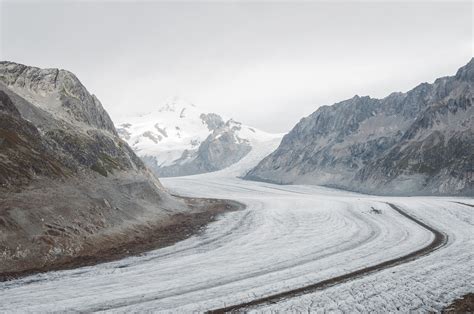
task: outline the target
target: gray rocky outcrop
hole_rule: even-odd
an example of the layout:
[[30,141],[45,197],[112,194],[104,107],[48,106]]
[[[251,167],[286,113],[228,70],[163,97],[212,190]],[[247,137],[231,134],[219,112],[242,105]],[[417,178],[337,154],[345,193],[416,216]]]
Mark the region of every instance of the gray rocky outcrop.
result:
[[242,139],[237,134],[241,127],[240,123],[230,120],[224,124],[220,116],[213,114],[207,114],[203,120],[207,118],[209,128],[213,131],[199,146],[196,150],[185,150],[180,158],[173,165],[161,167],[157,165],[156,160],[152,157],[144,157],[142,158],[148,167],[158,175],[163,177],[188,175],[197,174],[215,171],[225,168],[237,162],[249,153],[252,148],[248,140]]
[[474,167],[474,59],[458,71],[455,76],[439,78],[432,84],[424,83],[405,93],[394,93],[382,99],[356,96],[331,106],[324,106],[299,122],[283,139],[277,150],[263,160],[247,174],[245,178],[282,183],[304,183],[334,186],[367,193],[398,195],[424,194],[429,195],[473,195]]
[[91,95],[74,74],[66,70],[54,69],[42,69],[11,62],[4,61],[0,63],[0,81],[12,90],[36,106],[52,114],[60,119],[65,120],[71,123],[105,130],[116,135],[116,131],[112,121],[107,113],[103,108],[99,100],[93,95]]

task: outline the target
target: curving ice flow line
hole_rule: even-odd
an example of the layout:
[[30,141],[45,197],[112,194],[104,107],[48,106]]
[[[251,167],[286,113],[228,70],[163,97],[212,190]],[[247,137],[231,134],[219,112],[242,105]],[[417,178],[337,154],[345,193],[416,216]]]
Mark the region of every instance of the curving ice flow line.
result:
[[[396,267],[366,274],[357,280],[343,282],[323,290],[339,305],[342,301],[337,295],[345,295],[350,287],[368,280],[377,284],[357,289],[364,292],[364,300],[389,293],[394,293],[390,300],[383,300],[383,304],[394,304],[393,312],[399,304],[406,304],[407,310],[417,308],[417,300],[403,294],[400,289],[407,287],[417,292],[425,285],[441,282],[440,288],[430,289],[423,301],[434,295],[434,300],[449,299],[465,292],[464,288],[471,279],[469,269],[474,257],[469,249],[474,243],[472,228],[474,224],[473,208],[452,202],[473,203],[467,198],[391,198],[371,196],[312,186],[277,186],[271,184],[208,176],[162,179],[163,184],[174,193],[194,197],[209,197],[233,199],[247,205],[245,210],[226,213],[210,224],[200,233],[171,246],[122,260],[83,268],[40,274],[21,279],[0,283],[0,312],[19,311],[25,312],[78,311],[86,312],[103,311],[138,312],[142,311],[189,312],[223,308],[237,304],[242,304],[330,280],[394,260],[413,254],[412,263],[399,263]],[[421,258],[416,258],[439,237],[428,228],[436,229],[449,240],[444,248]],[[312,294],[304,294],[284,299],[276,307],[291,310]],[[349,311],[358,309],[358,302],[345,298]],[[404,211],[400,212],[386,203],[395,204]],[[448,294],[443,292],[445,285],[450,285]],[[392,285],[398,278],[403,278],[403,282]],[[424,226],[421,220],[430,222],[430,226]],[[403,215],[405,211],[409,212],[411,219]],[[330,289],[341,289],[331,294]]]
[[[282,292],[247,302],[233,305],[208,311],[208,313],[222,313],[239,311],[268,303],[276,303],[282,299],[289,298],[313,292],[319,290],[351,280],[400,264],[409,262],[432,252],[447,244],[448,240],[448,236],[442,232],[426,224],[407,213],[392,203],[387,203],[389,206],[400,214],[428,230],[435,236],[429,244],[422,248],[407,254],[403,256],[386,261],[336,277],[302,287]],[[466,206],[473,206],[468,204]]]

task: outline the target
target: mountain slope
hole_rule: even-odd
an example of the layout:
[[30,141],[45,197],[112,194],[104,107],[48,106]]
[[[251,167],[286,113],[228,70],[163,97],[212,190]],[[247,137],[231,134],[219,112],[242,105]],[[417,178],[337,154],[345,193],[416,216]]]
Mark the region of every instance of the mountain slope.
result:
[[246,175],[246,179],[265,180],[281,183],[303,183],[329,185],[369,193],[398,195],[403,194],[473,194],[474,136],[474,111],[473,107],[474,71],[474,58],[454,76],[439,78],[433,84],[423,83],[406,93],[394,93],[382,99],[358,96],[331,106],[324,106],[298,123],[283,139],[278,149],[262,161]]
[[244,125],[231,119],[226,122],[220,115],[213,113],[204,113],[194,105],[174,98],[164,106],[153,112],[136,117],[128,118],[118,123],[118,131],[121,137],[126,140],[134,150],[144,161],[147,166],[156,174],[162,177],[189,175],[217,171],[236,163],[248,154],[259,141],[267,141],[282,136],[267,133]]
[[[110,118],[95,96],[91,95],[73,74],[65,70],[49,69],[40,69],[10,62],[0,62],[0,90],[3,96],[3,103],[14,109],[7,117],[18,120],[20,130],[24,125],[30,127],[36,134],[33,139],[42,145],[44,151],[51,154],[66,173],[72,174],[93,171],[105,177],[117,170],[125,171],[130,170],[141,172],[160,187],[159,181],[149,175],[143,163],[133,152],[124,141],[120,139]],[[18,184],[17,180],[11,180],[10,184]]]
[[[156,234],[160,228],[176,220],[176,214],[200,212],[207,208],[206,200],[187,200],[171,196],[126,143],[119,137],[111,120],[95,96],[91,95],[73,74],[64,70],[35,68],[11,62],[0,62],[0,274],[48,268],[53,265],[60,265],[83,258],[87,261],[94,257],[117,251],[117,247],[122,247],[127,243],[147,238],[151,233]],[[223,205],[220,201],[213,201],[212,207]]]

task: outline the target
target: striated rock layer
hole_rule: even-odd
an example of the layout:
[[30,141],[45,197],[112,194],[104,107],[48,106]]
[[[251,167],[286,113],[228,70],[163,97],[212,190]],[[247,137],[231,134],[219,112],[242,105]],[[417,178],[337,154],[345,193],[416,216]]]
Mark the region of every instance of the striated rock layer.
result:
[[331,106],[324,106],[299,122],[283,139],[277,150],[263,160],[247,174],[246,178],[281,183],[302,183],[334,186],[367,193],[394,195],[474,195],[473,185],[474,177],[474,111],[473,107],[474,75],[474,58],[467,65],[459,69],[455,76],[439,78],[433,84],[423,83],[406,93],[394,93],[382,99],[356,96]]

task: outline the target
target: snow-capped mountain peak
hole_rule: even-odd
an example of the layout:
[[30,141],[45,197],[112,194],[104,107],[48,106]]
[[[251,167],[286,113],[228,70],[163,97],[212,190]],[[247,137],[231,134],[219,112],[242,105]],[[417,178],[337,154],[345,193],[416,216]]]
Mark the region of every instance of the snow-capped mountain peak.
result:
[[280,136],[267,133],[247,126],[232,119],[225,121],[220,114],[206,112],[190,102],[174,97],[158,108],[150,112],[118,121],[117,128],[119,135],[127,141],[138,155],[160,176],[180,175],[206,172],[221,169],[237,161],[248,153],[255,142],[273,138]]

